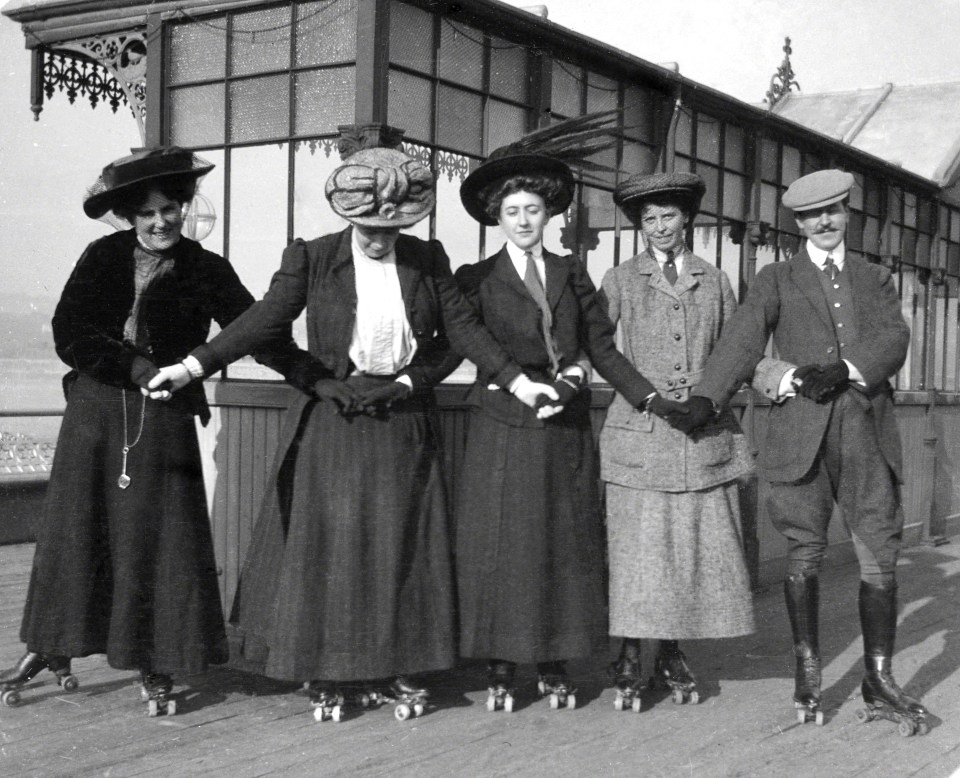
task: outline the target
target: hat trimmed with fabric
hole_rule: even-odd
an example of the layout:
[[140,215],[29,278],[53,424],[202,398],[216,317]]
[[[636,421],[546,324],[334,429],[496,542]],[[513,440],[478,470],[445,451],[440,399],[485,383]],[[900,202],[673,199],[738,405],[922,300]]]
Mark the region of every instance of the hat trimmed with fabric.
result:
[[84,214],[93,219],[98,219],[123,201],[133,187],[147,181],[171,177],[179,177],[197,179],[214,169],[215,165],[182,148],[176,147],[160,147],[136,151],[130,155],[114,161],[104,167],[96,182],[86,193],[83,204]]
[[846,199],[855,182],[854,176],[848,172],[836,169],[815,171],[796,180],[788,188],[782,198],[782,206],[800,212],[823,207]]
[[353,153],[329,177],[325,186],[325,195],[334,211],[352,224],[375,228],[402,228],[411,226],[427,216],[435,205],[435,182],[433,174],[428,166],[398,150],[382,147],[363,148]]
[[675,198],[686,204],[691,219],[699,210],[700,203],[706,190],[706,185],[702,177],[694,173],[686,172],[670,172],[653,174],[638,174],[630,177],[617,186],[613,195],[614,202],[629,215],[638,213],[643,204],[649,200],[661,198]]

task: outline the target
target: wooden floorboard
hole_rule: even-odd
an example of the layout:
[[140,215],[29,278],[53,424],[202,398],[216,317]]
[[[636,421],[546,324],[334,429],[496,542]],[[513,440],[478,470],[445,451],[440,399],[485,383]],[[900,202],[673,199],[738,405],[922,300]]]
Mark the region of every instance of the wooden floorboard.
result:
[[[536,696],[533,669],[520,667],[517,711],[512,714],[486,714],[483,669],[479,662],[429,677],[437,705],[423,718],[397,723],[390,707],[359,712],[341,723],[314,723],[306,696],[296,685],[272,681],[228,667],[179,680],[178,716],[149,719],[138,697],[135,673],[111,669],[99,655],[74,661],[81,688],[74,694],[63,694],[47,672],[24,689],[21,706],[0,709],[0,776],[161,776],[227,775],[245,778],[273,775],[338,776],[608,776],[947,776],[960,767],[960,542],[906,552],[901,567],[901,619],[895,668],[897,678],[932,709],[934,727],[927,737],[900,738],[890,722],[857,723],[861,654],[856,607],[856,566],[833,567],[823,576],[821,612],[827,726],[796,725],[792,704],[790,642],[779,586],[756,594],[758,633],[739,639],[689,642],[684,646],[701,679],[704,700],[697,706],[675,706],[661,694],[648,694],[641,715],[614,712],[606,667],[613,654],[571,664],[579,685],[577,710],[550,711]],[[31,545],[0,546],[0,664],[10,664],[24,651],[17,634],[34,549]],[[649,646],[645,646],[644,665],[650,667]]]

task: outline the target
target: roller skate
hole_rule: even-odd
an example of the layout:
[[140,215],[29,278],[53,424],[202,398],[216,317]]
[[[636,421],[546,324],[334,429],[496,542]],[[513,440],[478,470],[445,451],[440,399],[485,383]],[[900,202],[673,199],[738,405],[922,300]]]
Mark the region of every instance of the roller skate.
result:
[[576,690],[568,678],[563,660],[550,662],[538,663],[538,689],[541,696],[549,699],[550,708],[556,710],[562,707],[572,709],[576,707]]
[[416,686],[405,676],[397,676],[390,684],[388,688],[388,700],[395,701],[394,716],[399,721],[405,721],[411,717],[421,717],[425,711],[429,694],[426,689]]
[[696,688],[696,679],[687,665],[685,656],[678,646],[676,641],[660,641],[660,647],[655,660],[654,673],[650,680],[651,688],[669,689],[674,704],[682,704],[686,702],[693,704],[699,704],[699,693]]
[[499,709],[509,713],[513,712],[514,703],[513,688],[513,682],[516,664],[506,661],[492,660],[488,666],[488,691],[489,695],[486,702],[486,707],[489,712],[493,712]]
[[929,732],[929,725],[926,719],[928,712],[919,701],[905,694],[892,676],[892,660],[896,628],[896,583],[885,587],[871,585],[861,580],[859,602],[864,645],[864,660],[866,671],[861,687],[865,708],[859,709],[855,715],[862,724],[881,717],[897,723],[899,735],[906,737],[916,734],[924,735]]
[[794,644],[793,648],[796,661],[794,703],[798,724],[804,724],[811,720],[818,726],[823,726],[824,714],[821,708],[821,660],[819,654],[818,619],[819,595],[819,580],[817,575],[808,572],[786,576],[784,583],[785,599],[790,620]]
[[0,673],[0,703],[4,706],[15,706],[21,702],[20,689],[42,671],[48,669],[55,674],[59,685],[67,692],[75,692],[79,686],[78,679],[71,673],[69,657],[27,651],[14,666]]
[[641,693],[642,685],[639,655],[637,651],[626,651],[622,650],[619,659],[609,667],[614,679],[616,694],[614,701],[614,709],[618,711],[631,710],[636,713],[640,713],[642,704]]
[[315,721],[320,722],[328,720],[339,722],[343,719],[345,712],[345,699],[335,684],[322,681],[311,681],[307,686],[308,693]]
[[171,676],[150,671],[141,671],[141,699],[147,703],[149,717],[156,717],[160,715],[174,716],[176,712],[176,700],[169,697],[173,687],[173,682]]

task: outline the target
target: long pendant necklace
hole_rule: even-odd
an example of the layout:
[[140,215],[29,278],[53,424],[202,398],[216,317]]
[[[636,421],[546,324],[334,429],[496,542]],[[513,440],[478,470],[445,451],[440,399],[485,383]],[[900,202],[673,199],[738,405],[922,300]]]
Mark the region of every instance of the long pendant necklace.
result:
[[128,442],[127,437],[128,422],[126,404],[126,390],[121,388],[123,406],[124,444],[122,451],[122,462],[121,473],[118,479],[117,484],[120,489],[127,489],[131,483],[131,479],[127,474],[127,456],[130,450],[136,446],[139,442],[143,433],[145,414],[146,396],[142,396],[142,403],[139,430],[136,439],[132,442]]

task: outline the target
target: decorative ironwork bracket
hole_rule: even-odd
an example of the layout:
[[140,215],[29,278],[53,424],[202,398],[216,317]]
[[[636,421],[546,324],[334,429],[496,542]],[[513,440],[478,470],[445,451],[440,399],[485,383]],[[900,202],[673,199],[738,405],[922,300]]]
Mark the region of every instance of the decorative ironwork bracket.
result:
[[785,54],[783,61],[771,79],[769,88],[764,99],[771,109],[787,94],[791,91],[791,87],[796,87],[798,91],[801,89],[799,84],[795,79],[795,74],[790,61],[790,55],[792,54],[791,41],[790,37],[785,37],[785,43],[782,49]]
[[34,77],[32,81],[31,110],[38,121],[45,97],[50,100],[56,92],[64,92],[72,105],[79,96],[87,98],[94,109],[101,102],[107,102],[115,114],[121,103],[127,104],[138,125],[141,141],[145,143],[146,82],[147,60],[146,34],[142,32],[127,32],[60,43],[52,47],[34,49]]

